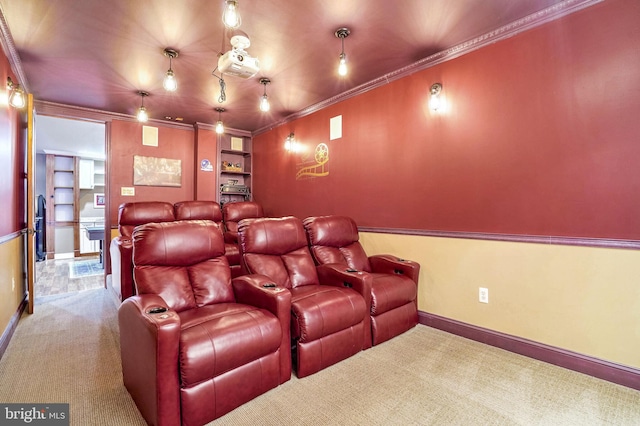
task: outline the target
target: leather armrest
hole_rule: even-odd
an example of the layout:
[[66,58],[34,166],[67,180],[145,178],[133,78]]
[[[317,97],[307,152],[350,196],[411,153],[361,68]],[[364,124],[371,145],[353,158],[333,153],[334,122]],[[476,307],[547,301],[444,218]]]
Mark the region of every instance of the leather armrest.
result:
[[291,295],[288,289],[274,285],[273,280],[266,276],[257,274],[247,275],[234,278],[232,281],[235,297],[237,302],[255,306],[269,311],[279,317],[279,313],[284,310],[290,314]]
[[280,383],[282,384],[291,378],[291,352],[290,348],[291,342],[290,332],[291,322],[291,294],[289,290],[280,286],[271,287],[274,283],[269,277],[262,275],[255,274],[253,275],[244,275],[233,279],[232,283],[237,303],[242,303],[268,310],[276,316],[280,322],[282,333],[282,339],[280,349]]
[[110,252],[112,264],[112,283],[114,287],[119,293],[122,301],[136,293],[133,279],[133,262],[132,258],[133,252],[133,243],[131,239],[120,236],[113,239],[110,248]]
[[318,275],[321,284],[342,287],[347,287],[352,288],[364,297],[368,310],[370,307],[372,278],[368,273],[361,271],[351,270],[346,266],[342,264],[324,264],[317,266]]
[[419,263],[409,260],[402,259],[392,255],[376,255],[368,257],[372,268],[372,272],[377,273],[382,273],[402,275],[406,276],[418,284],[418,282],[420,267]]
[[153,419],[152,424],[180,424],[180,408],[178,358],[180,330],[180,319],[175,311],[170,310],[160,313],[147,313],[150,309],[160,307],[168,308],[161,296],[148,294],[130,297],[121,304],[118,312],[123,379],[125,385],[136,401],[139,401],[138,407],[147,420]]
[[345,264],[325,264],[317,266],[317,270],[319,278],[321,284],[342,287],[348,287],[353,289],[363,296],[365,303],[367,314],[365,318],[363,341],[363,349],[367,349],[372,346],[371,325],[370,321],[371,301],[371,288],[373,279],[369,273],[350,269]]

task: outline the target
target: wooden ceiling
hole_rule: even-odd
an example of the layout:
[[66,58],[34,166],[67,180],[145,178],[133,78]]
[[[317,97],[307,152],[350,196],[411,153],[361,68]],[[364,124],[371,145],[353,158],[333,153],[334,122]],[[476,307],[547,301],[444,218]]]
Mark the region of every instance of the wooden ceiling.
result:
[[[229,33],[221,23],[223,0],[55,0],[0,0],[3,22],[18,59],[13,65],[26,88],[38,100],[130,115],[134,115],[141,102],[139,89],[151,94],[143,101],[152,119],[182,118],[184,123],[214,123],[219,115],[213,109],[222,105],[227,111],[221,115],[227,126],[248,131],[264,129],[294,114],[445,50],[542,11],[582,1],[578,0],[349,0],[238,0],[243,23],[240,28],[252,40],[247,52],[260,60],[261,70],[249,80],[226,75],[226,102],[219,104],[220,81],[212,75],[219,55],[230,49]],[[180,53],[171,63],[179,85],[177,92],[166,92],[161,84],[170,62],[163,52],[169,46]],[[348,27],[351,32],[344,42],[349,65],[349,75],[338,77],[337,65],[342,43],[334,34],[339,27]],[[266,87],[272,109],[265,114],[257,108],[263,88],[258,79],[267,76],[273,82]]]

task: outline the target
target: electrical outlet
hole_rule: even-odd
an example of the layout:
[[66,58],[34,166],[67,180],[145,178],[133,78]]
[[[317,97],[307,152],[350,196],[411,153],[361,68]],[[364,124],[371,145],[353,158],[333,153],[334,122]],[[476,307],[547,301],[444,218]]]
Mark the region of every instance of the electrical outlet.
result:
[[484,303],[489,303],[489,296],[488,289],[486,288],[480,287],[479,290],[479,302]]

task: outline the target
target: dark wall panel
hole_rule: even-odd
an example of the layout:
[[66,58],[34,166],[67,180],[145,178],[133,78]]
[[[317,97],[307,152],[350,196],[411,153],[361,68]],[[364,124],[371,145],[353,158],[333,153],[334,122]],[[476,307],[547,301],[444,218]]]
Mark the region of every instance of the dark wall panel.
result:
[[[352,98],[255,137],[254,142],[254,194],[271,216],[290,214],[301,216],[337,213],[353,216],[361,226],[453,231],[630,239],[640,240],[640,122],[638,114],[640,110],[640,3],[632,0],[610,0]],[[328,176],[296,180],[296,173],[303,165],[313,163],[314,150],[322,142],[329,147]],[[434,114],[427,108],[429,88],[434,82],[442,82],[447,108]],[[291,131],[307,150],[303,155],[284,152],[284,139]],[[343,137],[329,141],[329,118],[342,114]]]

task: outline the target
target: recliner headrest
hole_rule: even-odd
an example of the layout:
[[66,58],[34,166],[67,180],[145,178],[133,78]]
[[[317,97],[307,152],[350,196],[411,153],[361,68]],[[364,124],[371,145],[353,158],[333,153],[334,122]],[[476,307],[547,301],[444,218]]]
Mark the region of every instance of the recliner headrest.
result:
[[222,208],[224,221],[227,222],[238,222],[243,219],[248,218],[254,218],[263,217],[264,215],[261,205],[256,202],[250,201],[246,201],[244,202],[233,202],[224,204]]
[[219,204],[214,201],[205,201],[195,200],[193,201],[185,201],[177,203],[174,206],[176,220],[212,220],[215,222],[222,222],[222,212]]
[[286,254],[303,247],[307,247],[307,239],[301,220],[295,217],[291,216],[279,218],[255,218],[242,220],[239,224],[239,240],[244,252],[261,254],[280,255]]
[[332,215],[328,216],[310,217],[305,219],[303,223],[306,230],[311,245],[327,246],[332,247],[343,247],[359,241],[358,229],[354,220],[348,217]]
[[190,266],[209,259],[223,256],[225,251],[222,232],[218,223],[206,220],[184,221],[145,224],[137,227],[133,234],[133,259],[136,266],[148,265],[161,266]]
[[119,206],[118,217],[118,228],[121,235],[127,237],[131,237],[134,228],[139,225],[155,222],[167,222],[175,220],[173,204],[167,202],[152,201],[148,202],[134,202],[124,203]]

